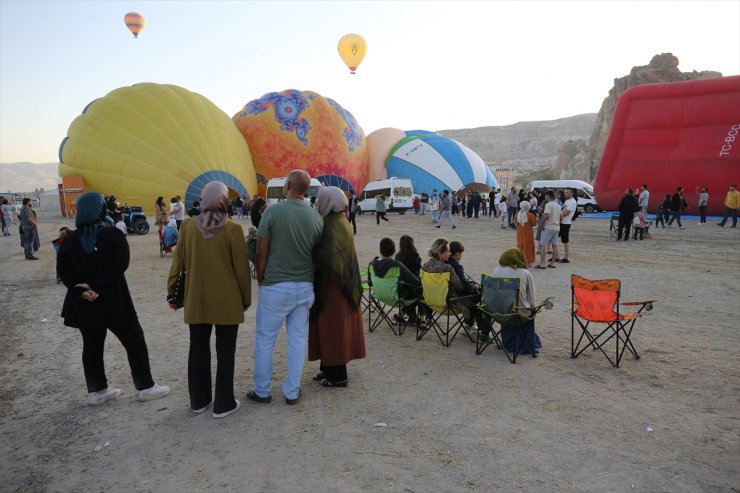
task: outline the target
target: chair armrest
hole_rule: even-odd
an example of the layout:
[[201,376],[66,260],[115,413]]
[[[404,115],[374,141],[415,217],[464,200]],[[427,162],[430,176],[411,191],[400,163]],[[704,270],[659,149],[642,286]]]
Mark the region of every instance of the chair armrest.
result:
[[646,300],[648,301],[630,302],[620,302],[620,305],[629,306],[633,306],[644,305],[650,303],[654,303],[658,301],[659,300]]

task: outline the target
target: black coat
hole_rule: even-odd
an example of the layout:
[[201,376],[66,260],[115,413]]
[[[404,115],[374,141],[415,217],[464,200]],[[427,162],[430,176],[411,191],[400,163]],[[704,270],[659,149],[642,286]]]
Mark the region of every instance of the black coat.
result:
[[671,198],[670,209],[672,211],[678,211],[686,208],[686,203],[683,197],[679,193],[675,193]]
[[625,195],[620,201],[618,209],[621,217],[631,219],[639,207],[637,198],[633,195]]
[[[97,234],[96,250],[89,254],[84,251],[81,244],[78,231],[71,233],[64,241],[57,256],[57,270],[61,280],[68,289],[64,302],[61,315],[65,325],[78,328],[105,328],[137,320],[137,316],[124,274],[129,264],[129,247],[124,234],[115,227],[107,227]],[[74,287],[81,283],[87,283],[99,296],[95,301],[89,302],[81,298],[84,289]]]

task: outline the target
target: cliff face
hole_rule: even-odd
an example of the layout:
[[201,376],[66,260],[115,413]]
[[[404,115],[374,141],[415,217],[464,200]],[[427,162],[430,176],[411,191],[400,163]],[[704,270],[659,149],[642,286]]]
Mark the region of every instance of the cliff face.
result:
[[[588,143],[591,162],[588,181],[592,181],[601,159],[612,121],[617,100],[622,93],[631,87],[643,84],[673,82],[713,78],[722,76],[721,72],[711,71],[702,71],[682,72],[678,69],[679,61],[677,57],[670,53],[665,53],[654,56],[648,65],[633,67],[628,75],[614,80],[614,85],[603,102],[596,119],[596,124]],[[575,162],[569,163],[564,163],[562,173],[582,173],[582,162]]]

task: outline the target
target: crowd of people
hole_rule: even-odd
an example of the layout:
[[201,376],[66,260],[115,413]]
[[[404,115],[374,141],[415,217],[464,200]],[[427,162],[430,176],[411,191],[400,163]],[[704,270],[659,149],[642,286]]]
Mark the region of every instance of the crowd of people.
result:
[[[347,363],[365,357],[361,301],[362,281],[354,241],[357,198],[335,187],[321,187],[314,205],[304,200],[311,181],[306,171],[293,170],[285,181],[285,200],[268,208],[264,199],[256,196],[251,202],[229,200],[229,189],[221,182],[208,182],[185,220],[182,198],[173,196],[168,209],[162,197],[157,197],[155,219],[166,242],[177,245],[167,281],[168,302],[171,309],[183,308],[184,322],[189,326],[188,383],[191,410],[198,415],[212,409],[213,418],[224,418],[239,409],[242,403],[234,395],[235,351],[239,325],[252,301],[250,258],[260,290],[256,316],[253,384],[245,399],[264,405],[272,400],[273,353],[279,331],[285,325],[287,340],[287,370],[281,391],[287,405],[299,403],[305,358],[321,362],[314,378],[322,387],[348,387]],[[155,384],[150,368],[147,344],[124,276],[130,260],[124,228],[114,226],[115,196],[87,193],[78,198],[74,232],[65,227],[56,241],[58,278],[67,288],[62,313],[65,325],[78,328],[83,340],[82,362],[91,405],[98,405],[121,396],[121,389],[108,386],[103,359],[104,342],[109,329],[126,349],[138,400],[143,401],[167,396],[170,387]],[[532,268],[545,270],[570,261],[570,229],[577,210],[574,190],[512,191],[498,200],[498,215],[516,229],[517,246],[504,251],[491,275],[520,278],[519,308],[536,305]],[[422,294],[422,273],[449,273],[449,287],[455,308],[462,314],[466,332],[478,330],[478,339],[489,340],[490,319],[479,308],[481,286],[467,275],[463,266],[464,244],[439,237],[430,243],[423,261],[412,236],[404,234],[397,244],[386,236],[379,241],[379,255],[369,263],[375,276],[383,277],[397,267],[402,281],[398,296],[416,301]],[[645,184],[637,195],[628,189],[620,205],[618,239],[629,239],[631,225],[642,238],[650,196]],[[418,214],[430,213],[437,229],[448,220],[454,230],[455,194],[434,192],[420,195]],[[25,199],[19,216],[26,258],[34,258],[38,248],[37,222],[31,199]],[[399,320],[427,328],[432,313],[419,302],[404,304]],[[660,206],[673,214],[665,222],[681,227],[681,211],[687,208],[681,187]],[[735,227],[740,194],[732,184],[725,200],[724,226],[731,215]],[[476,207],[487,204],[476,191],[464,198],[465,217],[476,217]],[[217,359],[215,388],[212,388],[210,339],[215,326]],[[504,344],[511,352],[526,353],[518,338],[504,334]],[[542,346],[532,322],[526,329],[536,351]],[[252,221],[246,241],[239,220],[247,211]],[[700,211],[707,206],[708,190],[698,191]],[[184,289],[181,305],[175,294]],[[706,223],[703,211],[699,224]]]

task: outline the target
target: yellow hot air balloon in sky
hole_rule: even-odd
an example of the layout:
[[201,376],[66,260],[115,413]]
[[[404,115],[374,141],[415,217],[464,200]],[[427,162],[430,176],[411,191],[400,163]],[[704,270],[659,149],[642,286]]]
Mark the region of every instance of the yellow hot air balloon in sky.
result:
[[366,43],[363,37],[357,34],[348,34],[339,39],[338,46],[338,51],[340,56],[350,70],[350,74],[355,74],[355,71],[362,61],[366,53]]
[[144,28],[145,24],[145,20],[143,16],[136,12],[129,12],[124,16],[124,20],[127,27],[131,32],[137,39],[140,31]]

